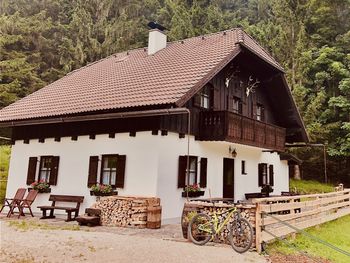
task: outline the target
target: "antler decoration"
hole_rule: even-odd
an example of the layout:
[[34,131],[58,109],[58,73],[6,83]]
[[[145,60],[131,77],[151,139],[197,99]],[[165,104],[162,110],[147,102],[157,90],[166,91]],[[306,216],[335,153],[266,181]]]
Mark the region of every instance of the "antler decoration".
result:
[[[239,72],[240,72],[238,68],[238,67],[234,70],[232,70],[232,72],[228,74],[228,75],[225,79],[225,85],[228,89],[230,81],[235,77],[236,77]],[[233,68],[233,66],[230,67]]]
[[247,98],[250,94],[250,93],[254,93],[255,92],[255,88],[257,87],[260,82],[256,77],[255,82],[252,76],[249,76],[249,77],[246,89],[246,94]]

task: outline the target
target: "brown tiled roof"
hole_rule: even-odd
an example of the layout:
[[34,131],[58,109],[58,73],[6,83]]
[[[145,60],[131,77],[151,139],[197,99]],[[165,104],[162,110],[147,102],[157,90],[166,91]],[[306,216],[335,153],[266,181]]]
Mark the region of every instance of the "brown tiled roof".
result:
[[240,45],[244,46],[278,69],[283,70],[279,64],[247,34],[239,28],[212,34],[169,43],[166,48],[154,54],[149,56],[146,49],[138,49],[113,55],[74,71],[34,93],[6,107],[0,111],[0,122],[66,115],[117,109],[121,108],[165,104],[181,104],[188,93],[211,74],[235,55],[239,53]]

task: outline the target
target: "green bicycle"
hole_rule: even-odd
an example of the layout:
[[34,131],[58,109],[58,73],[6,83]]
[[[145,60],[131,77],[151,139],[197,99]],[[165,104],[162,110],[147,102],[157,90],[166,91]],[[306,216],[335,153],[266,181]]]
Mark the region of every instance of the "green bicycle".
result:
[[[251,225],[247,219],[240,217],[240,210],[236,206],[231,208],[226,211],[219,213],[215,212],[210,216],[206,214],[202,213],[196,214],[192,219],[189,224],[188,229],[188,235],[193,243],[199,245],[203,245],[213,239],[216,235],[220,233],[223,228],[227,225],[233,216],[233,221],[230,227],[229,238],[230,243],[232,247],[235,251],[239,253],[243,253],[247,251],[251,246],[253,241],[253,229]],[[218,217],[223,214],[223,218],[221,221]]]

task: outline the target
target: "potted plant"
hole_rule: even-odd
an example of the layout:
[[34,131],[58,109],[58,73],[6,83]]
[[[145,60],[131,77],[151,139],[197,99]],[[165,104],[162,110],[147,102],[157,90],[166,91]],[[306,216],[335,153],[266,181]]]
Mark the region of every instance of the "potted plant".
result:
[[97,185],[93,185],[90,189],[90,195],[93,196],[107,196],[116,195],[119,193],[113,189],[111,185],[103,184],[95,184]]
[[51,191],[50,185],[46,182],[41,180],[40,181],[36,181],[31,184],[31,188],[28,189],[29,191],[33,189],[38,191],[40,193],[50,193]]
[[268,197],[271,192],[273,192],[273,190],[272,186],[265,184],[267,185],[263,185],[261,189],[262,198],[263,197]]
[[192,184],[194,185],[189,185],[184,187],[182,194],[182,197],[197,197],[202,196],[204,195],[204,191],[202,191],[199,185],[200,184]]

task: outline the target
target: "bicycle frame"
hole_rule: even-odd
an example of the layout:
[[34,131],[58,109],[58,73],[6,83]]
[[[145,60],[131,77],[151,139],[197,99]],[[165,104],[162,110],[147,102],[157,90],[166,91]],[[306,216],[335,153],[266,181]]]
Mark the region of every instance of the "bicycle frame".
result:
[[[224,227],[229,221],[231,219],[232,215],[238,211],[237,207],[232,207],[234,208],[231,208],[227,211],[220,213],[214,213],[212,217],[214,219],[212,220],[214,227],[214,231],[213,236],[216,235],[221,232],[221,231]],[[220,224],[219,225],[219,220],[218,215],[225,214],[227,213],[227,215],[223,222]]]

